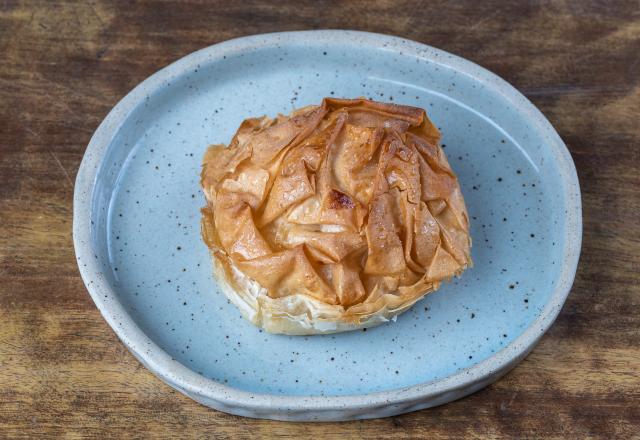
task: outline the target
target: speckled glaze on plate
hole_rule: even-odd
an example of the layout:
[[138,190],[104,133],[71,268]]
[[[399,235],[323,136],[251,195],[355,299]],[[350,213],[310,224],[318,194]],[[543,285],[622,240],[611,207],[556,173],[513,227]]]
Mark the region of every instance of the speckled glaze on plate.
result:
[[[78,174],[74,197],[74,241],[80,272],[96,305],[123,342],[142,363],[171,386],[209,407],[244,416],[290,420],[340,420],[389,416],[445,403],[480,389],[500,377],[524,357],[553,322],[571,288],[578,260],[582,234],[580,194],[574,165],[563,142],[542,114],[509,84],[479,66],[429,46],[389,36],[349,31],[313,31],[259,35],[228,41],[191,54],[156,73],[133,90],[111,111],[92,137]],[[200,161],[208,144],[227,143],[245,117],[289,113],[293,108],[319,103],[324,96],[360,97],[424,107],[443,134],[443,146],[462,186],[471,220],[475,267],[420,302],[393,323],[362,331],[323,336],[295,337],[268,334],[246,322],[217,289],[207,248],[200,238],[200,208],[205,203],[199,187]]]

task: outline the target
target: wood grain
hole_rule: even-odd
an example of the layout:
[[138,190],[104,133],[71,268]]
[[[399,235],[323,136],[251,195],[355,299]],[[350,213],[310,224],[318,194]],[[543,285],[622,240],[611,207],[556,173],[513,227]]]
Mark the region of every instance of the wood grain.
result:
[[[238,2],[172,1],[107,2],[33,1],[0,1],[0,438],[198,437],[203,438],[488,438],[640,438],[640,417],[640,1],[431,1],[270,2],[254,0]],[[584,245],[576,282],[558,321],[526,360],[499,382],[465,399],[437,408],[380,420],[308,425],[244,419],[204,408],[168,387],[145,369],[124,349],[90,300],[77,271],[71,239],[72,192],[75,175],[90,136],[110,108],[136,84],[160,68],[192,51],[230,38],[254,33],[319,28],[350,28],[397,35],[423,42],[471,59],[499,74],[525,93],[552,122],[569,147],[578,168],[584,204]]]

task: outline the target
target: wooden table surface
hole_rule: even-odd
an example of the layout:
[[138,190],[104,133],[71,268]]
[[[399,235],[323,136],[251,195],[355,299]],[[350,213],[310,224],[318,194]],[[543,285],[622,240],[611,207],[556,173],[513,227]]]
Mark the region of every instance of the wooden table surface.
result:
[[[283,2],[276,7],[266,1],[192,2],[20,1],[0,0],[0,437],[192,437],[376,438],[518,437],[595,438],[640,438],[640,417],[640,1],[429,1]],[[245,419],[204,408],[167,386],[139,364],[105,323],[87,293],[76,267],[71,235],[74,178],[90,136],[114,104],[134,86],[161,67],[197,49],[237,36],[266,32],[321,28],[359,29],[402,36],[456,53],[492,70],[517,87],[543,111],[568,145],[578,170],[583,195],[584,235],[582,255],[574,287],[555,325],[525,361],[497,383],[469,397],[441,407],[385,419],[340,423],[307,424]]]

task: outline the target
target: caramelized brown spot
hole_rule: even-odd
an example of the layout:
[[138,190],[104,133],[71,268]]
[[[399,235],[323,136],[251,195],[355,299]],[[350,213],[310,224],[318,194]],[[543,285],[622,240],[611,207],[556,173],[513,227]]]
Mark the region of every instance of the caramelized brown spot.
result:
[[332,190],[329,194],[329,207],[332,209],[354,209],[355,205],[349,196],[341,192],[336,190]]

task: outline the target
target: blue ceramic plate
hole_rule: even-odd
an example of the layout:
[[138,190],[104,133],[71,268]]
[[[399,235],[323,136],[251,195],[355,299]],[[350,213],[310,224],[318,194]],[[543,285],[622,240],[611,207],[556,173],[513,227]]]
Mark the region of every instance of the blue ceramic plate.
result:
[[[523,358],[554,320],[571,287],[579,255],[581,238],[581,211],[579,187],[573,162],[559,136],[536,108],[509,84],[477,65],[428,46],[393,37],[349,31],[318,31],[259,35],[230,41],[198,51],[168,66],[140,84],[113,109],[92,137],[78,174],[74,202],[74,239],[79,267],[90,294],[107,321],[137,358],[168,384],[210,407],[241,415],[292,420],[332,420],[386,416],[444,403],[472,392],[492,382]],[[443,133],[442,144],[462,186],[471,221],[475,267],[420,302],[392,323],[368,330],[326,336],[294,337],[267,334],[247,322],[217,289],[207,248],[200,239],[200,209],[205,203],[199,187],[200,162],[208,144],[227,143],[242,120],[250,116],[272,115],[319,102],[324,96],[367,98],[423,107]]]

